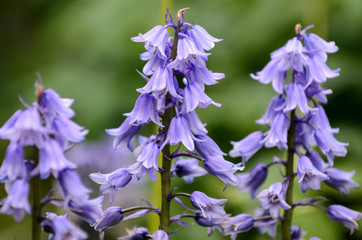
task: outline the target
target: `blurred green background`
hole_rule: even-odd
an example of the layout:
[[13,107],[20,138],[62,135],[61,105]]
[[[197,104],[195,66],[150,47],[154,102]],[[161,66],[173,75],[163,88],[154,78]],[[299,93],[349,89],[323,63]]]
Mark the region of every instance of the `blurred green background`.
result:
[[[2,1],[0,9],[0,77],[1,81],[0,96],[0,126],[17,110],[23,107],[17,98],[20,94],[29,104],[34,100],[34,82],[35,72],[40,72],[47,88],[52,88],[62,96],[76,99],[73,107],[77,114],[74,121],[90,130],[87,140],[96,140],[104,133],[104,129],[118,127],[124,118],[122,114],[131,110],[138,95],[135,89],[143,86],[145,82],[135,70],[141,70],[144,64],[137,54],[144,52],[142,44],[132,42],[130,38],[147,31],[157,24],[163,24],[164,4],[156,0],[76,0],[50,1],[42,0]],[[198,111],[202,121],[208,124],[209,135],[217,142],[223,151],[228,152],[231,148],[230,140],[240,140],[252,131],[264,128],[255,124],[255,120],[262,116],[269,101],[275,94],[270,86],[263,85],[249,77],[249,73],[254,73],[262,69],[269,60],[270,52],[284,45],[286,41],[294,36],[294,25],[300,22],[304,27],[312,24],[316,27],[310,30],[329,41],[335,41],[340,51],[330,55],[327,64],[333,69],[340,67],[342,72],[338,78],[328,80],[324,86],[333,89],[333,94],[328,97],[329,103],[325,108],[332,126],[341,128],[337,140],[350,143],[347,158],[336,158],[335,165],[345,171],[357,170],[354,179],[362,187],[361,141],[362,129],[361,123],[362,89],[361,73],[362,65],[362,0],[292,0],[187,0],[179,1],[173,0],[170,11],[174,17],[179,8],[190,7],[185,15],[186,21],[203,26],[212,36],[225,39],[213,49],[207,66],[215,72],[222,72],[227,75],[218,85],[207,87],[207,95],[224,105],[220,108],[212,107]],[[362,233],[358,232],[349,237],[349,230],[341,225],[333,222],[322,211],[306,207],[296,209],[294,222],[308,232],[306,238],[317,236],[323,239],[362,239]],[[209,176],[196,180],[194,185],[186,186],[182,180],[175,181],[180,191],[201,190],[215,198],[230,197],[225,209],[235,215],[241,212],[252,214],[258,202],[231,186],[223,193],[221,180]],[[324,195],[330,198],[330,203],[343,204],[362,212],[362,190],[352,190],[349,196],[345,197],[327,187],[323,187],[321,193],[308,191],[304,196],[296,187],[296,197]],[[9,216],[0,215],[0,239],[29,239],[29,217],[19,225]],[[171,239],[206,239],[206,229],[193,225],[174,235]],[[250,170],[258,161],[270,161],[273,155],[285,156],[272,148],[258,152],[248,163],[246,170]],[[239,239],[271,239],[265,235],[260,236],[256,229],[239,235]],[[265,188],[273,181],[280,180],[279,168],[274,166]],[[0,154],[2,159],[8,142],[0,141]],[[208,239],[229,239],[216,232]],[[119,231],[124,231],[125,225],[120,224]],[[1,199],[6,196],[1,186]],[[143,197],[150,199],[151,190]],[[133,221],[139,225],[147,223]],[[227,159],[236,162],[241,159]],[[106,238],[115,239],[114,235]],[[148,185],[148,180],[142,179]]]

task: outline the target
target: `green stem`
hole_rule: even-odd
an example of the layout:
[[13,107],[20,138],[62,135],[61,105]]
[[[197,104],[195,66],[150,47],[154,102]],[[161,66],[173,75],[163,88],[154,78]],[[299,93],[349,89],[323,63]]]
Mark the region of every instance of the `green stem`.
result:
[[[41,207],[40,186],[40,175],[39,175],[32,177],[31,184],[32,194],[33,198],[32,215],[32,240],[40,240],[41,238],[41,225],[40,221],[41,215]],[[38,154],[38,149],[34,146],[33,150],[34,154],[34,161],[36,165],[38,162],[39,152]]]
[[[294,169],[294,153],[295,141],[296,119],[296,115],[295,108],[290,114],[290,127],[288,131],[288,135],[287,139],[288,143],[288,156],[286,166],[286,177],[289,181],[289,182],[286,193],[285,201],[291,206],[293,205],[293,191]],[[281,226],[282,228],[282,239],[285,240],[290,240],[291,238],[291,231],[293,212],[293,208],[284,211],[284,219]]]
[[[170,200],[168,196],[171,190],[170,185],[171,187],[171,160],[170,145],[168,144],[163,148],[162,167],[163,170],[161,174],[161,195],[162,203],[161,201],[160,224],[160,228],[166,232],[170,232],[170,227],[171,223],[170,218]],[[167,134],[172,117],[172,107],[165,110],[162,120],[164,126],[164,130]],[[174,42],[171,51],[171,59],[175,60],[177,53],[178,33],[180,30],[180,24],[175,31]],[[170,94],[168,93],[166,97],[166,105],[170,99]]]

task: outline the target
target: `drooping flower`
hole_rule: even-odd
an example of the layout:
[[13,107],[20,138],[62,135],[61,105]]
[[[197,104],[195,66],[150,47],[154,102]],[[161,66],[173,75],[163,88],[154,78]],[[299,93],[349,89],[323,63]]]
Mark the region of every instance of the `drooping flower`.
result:
[[163,126],[160,122],[159,117],[157,111],[157,107],[156,98],[152,95],[147,93],[143,93],[138,98],[132,111],[123,115],[128,117],[130,122],[131,123],[128,124],[137,126],[146,124],[147,123],[151,120],[155,123],[162,127]]
[[161,145],[161,149],[168,143],[171,145],[175,145],[181,142],[188,150],[193,151],[194,149],[194,140],[198,140],[197,139],[193,134],[185,118],[181,115],[173,118],[172,118],[167,134],[166,138],[162,146]]
[[329,179],[325,181],[327,185],[337,190],[345,195],[348,195],[350,187],[355,189],[359,188],[358,184],[354,181],[353,182],[352,178],[354,175],[355,171],[348,172],[342,171],[336,168],[328,168],[325,170],[325,174],[329,177]]
[[286,88],[287,95],[286,100],[286,105],[284,109],[283,110],[284,112],[288,112],[295,109],[298,106],[300,110],[303,114],[307,114],[309,111],[316,110],[308,106],[308,101],[303,88],[300,84],[296,83],[290,83]]
[[274,238],[276,237],[276,235],[278,219],[268,218],[268,217],[272,216],[270,215],[270,211],[269,209],[265,209],[261,210],[262,209],[257,209],[256,212],[257,218],[263,219],[264,220],[259,220],[254,222],[254,226],[257,227],[258,227],[259,232],[262,234],[266,233],[270,236]]
[[65,197],[65,203],[66,203],[70,200],[72,200],[76,202],[82,202],[87,199],[88,199],[88,195],[91,191],[91,190],[84,186],[80,178],[80,177],[74,169],[70,169],[68,168],[61,171],[58,176],[58,181],[62,189],[63,193]]
[[97,221],[94,226],[94,229],[97,231],[102,232],[114,226],[120,222],[123,218],[122,208],[115,206],[112,207],[110,207],[103,212],[103,216],[99,219]]
[[39,104],[41,108],[42,113],[48,117],[50,119],[57,115],[59,116],[63,116],[67,118],[71,118],[75,115],[74,111],[70,108],[74,100],[73,99],[65,98],[60,98],[60,96],[54,90],[50,89],[46,89],[45,91],[44,89],[42,96],[40,97]]
[[3,126],[0,130],[0,138],[9,140],[12,142],[16,142],[22,146],[35,145],[39,148],[41,148],[43,144],[45,134],[49,133],[48,129],[43,126],[40,114],[35,105],[33,105],[22,111],[20,110],[14,113],[14,114]]
[[275,219],[279,217],[280,207],[285,210],[287,210],[291,208],[291,206],[285,202],[285,190],[281,182],[277,182],[272,184],[269,188],[262,191],[257,197],[257,198],[260,202],[260,206],[265,209],[269,209],[270,211],[270,215]]
[[242,163],[234,164],[225,160],[221,157],[221,158],[217,156],[209,156],[211,157],[207,157],[205,163],[204,161],[204,166],[207,171],[211,174],[219,178],[220,179],[226,184],[224,189],[226,189],[227,185],[230,184],[234,186],[238,185],[239,182],[237,177],[233,174],[237,171],[241,171],[245,168],[244,167],[240,167]]
[[243,160],[243,163],[247,162],[256,152],[260,150],[263,145],[264,145],[262,141],[264,139],[264,135],[261,131],[257,131],[250,134],[246,137],[238,142],[231,141],[232,146],[233,144],[233,149],[228,154],[232,157],[239,157],[241,156]]
[[355,211],[341,205],[329,205],[327,213],[329,218],[334,221],[342,224],[346,227],[350,229],[350,234],[351,234],[355,231],[353,230],[358,230],[358,225],[356,221],[362,218],[362,213],[360,212]]
[[10,143],[6,151],[5,157],[0,168],[0,183],[4,183],[6,181],[13,181],[18,178],[25,178],[26,174],[26,170],[24,158],[24,155],[22,147],[15,143]]
[[183,114],[183,116],[186,120],[191,130],[194,135],[206,135],[208,132],[205,127],[207,125],[202,123],[197,114],[196,111],[192,111],[186,114]]
[[226,155],[219,147],[216,142],[213,141],[209,136],[205,135],[199,135],[201,136],[196,136],[201,140],[199,141],[195,141],[195,147],[197,151],[201,156],[205,158],[212,157],[218,157],[222,158],[223,155]]
[[157,182],[157,181],[156,171],[159,171],[158,164],[158,158],[160,151],[160,150],[157,144],[153,141],[151,141],[145,145],[137,159],[137,163],[134,164],[128,168],[129,173],[134,174],[136,175],[138,179],[142,178],[145,174],[148,174],[151,179],[155,182]]
[[172,178],[174,176],[181,177],[189,184],[193,182],[194,177],[199,177],[204,175],[208,172],[198,165],[198,160],[190,158],[186,159],[178,158],[171,168],[171,174]]
[[135,126],[131,125],[131,122],[130,118],[126,118],[119,128],[113,129],[106,129],[106,132],[110,135],[115,137],[113,144],[114,149],[120,149],[127,145],[128,149],[132,151],[131,141],[137,133],[141,127],[142,126]]
[[163,57],[166,57],[165,50],[167,42],[168,36],[168,32],[167,27],[159,25],[157,25],[146,33],[144,34],[140,34],[136,37],[131,38],[132,41],[137,42],[143,42],[148,46],[156,48],[160,52]]
[[289,128],[290,122],[288,117],[285,113],[281,112],[275,116],[275,117],[271,125],[271,129],[267,132],[265,138],[261,141],[264,143],[265,147],[270,148],[276,146],[281,150],[287,148],[287,133]]
[[86,221],[90,224],[94,224],[103,214],[102,205],[101,203],[103,202],[104,196],[100,196],[100,197],[92,199],[85,199],[81,202],[79,201],[75,201],[71,199],[68,203],[67,207],[74,213]]
[[242,191],[250,191],[251,197],[255,198],[257,192],[266,179],[268,173],[268,169],[266,164],[262,163],[258,163],[249,173],[244,173],[236,174],[236,176],[239,180],[239,189]]
[[64,155],[63,150],[59,144],[53,139],[49,138],[47,138],[47,139],[44,143],[43,148],[40,149],[39,154],[39,170],[41,179],[45,179],[48,178],[49,174],[52,173],[57,179],[59,172],[60,172],[68,168],[73,170],[76,166],[75,164],[67,160]]
[[93,173],[89,175],[91,179],[95,182],[99,184],[101,184],[100,191],[103,195],[109,193],[110,195],[110,203],[112,204],[114,196],[114,192],[119,189],[125,186],[132,180],[132,176],[127,169],[128,168],[120,168],[108,174],[97,173]]
[[303,156],[298,160],[297,165],[297,170],[299,178],[298,182],[302,191],[302,192],[306,192],[308,188],[314,189],[315,190],[319,190],[320,188],[320,182],[328,179],[328,176],[322,172],[321,172],[316,168],[314,166],[308,157],[304,156]]
[[[276,115],[280,112],[282,108],[285,104],[285,99],[281,96],[275,96],[270,102],[265,113],[262,118],[256,121],[256,123],[260,124],[264,124],[268,125],[272,123]],[[277,110],[278,109],[280,110]]]
[[41,225],[42,230],[46,232],[51,233],[49,237],[49,239],[56,240],[76,240],[74,239],[80,240],[87,239],[88,237],[87,233],[72,223],[69,219],[69,215],[64,215],[58,216],[55,214],[50,212],[46,212],[46,217],[42,220]]
[[28,201],[29,191],[29,183],[24,179],[16,179],[16,180],[12,182],[10,186],[8,191],[8,195],[3,201],[2,206],[0,210],[1,213],[9,215],[13,215],[14,219],[18,222],[20,222],[23,218],[25,214],[25,212],[29,214],[31,214],[31,207]]
[[240,214],[238,215],[233,217],[229,217],[224,220],[226,221],[222,223],[224,229],[223,234],[226,235],[231,235],[231,240],[235,240],[238,234],[239,233],[246,232],[250,230],[254,227],[254,219],[251,215],[247,214]]
[[205,94],[197,82],[192,82],[187,84],[184,90],[184,101],[182,113],[189,113],[193,111],[198,107],[199,108],[205,108],[212,104],[220,108],[221,104],[215,102]]
[[203,217],[211,221],[211,219],[218,218],[223,218],[226,214],[223,207],[219,206],[226,203],[227,199],[217,199],[209,197],[205,194],[199,191],[195,191],[191,194],[190,198],[191,204],[197,209],[201,211]]
[[188,32],[190,36],[193,40],[199,50],[204,51],[208,51],[212,49],[215,45],[216,44],[213,43],[222,41],[222,39],[218,39],[211,36],[205,29],[198,25],[192,25],[191,28]]

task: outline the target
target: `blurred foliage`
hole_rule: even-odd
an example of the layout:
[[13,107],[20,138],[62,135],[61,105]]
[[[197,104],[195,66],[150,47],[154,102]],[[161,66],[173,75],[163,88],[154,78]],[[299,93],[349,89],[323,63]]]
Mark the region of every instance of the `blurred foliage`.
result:
[[[118,127],[124,118],[122,114],[131,110],[138,95],[135,89],[144,85],[144,81],[134,69],[142,69],[144,63],[137,57],[143,50],[142,44],[130,42],[130,38],[146,31],[158,24],[165,10],[161,8],[161,2],[154,0],[109,0],[105,1],[85,0],[72,1],[68,0],[15,0],[2,2],[0,10],[0,65],[1,95],[0,122],[1,126],[17,109],[24,108],[18,100],[18,95],[22,96],[28,104],[35,100],[33,87],[35,72],[41,73],[47,87],[56,90],[61,96],[75,99],[74,108],[77,114],[75,121],[89,129],[88,139],[96,139],[107,128]],[[252,131],[262,128],[253,122],[263,114],[269,101],[275,94],[270,86],[265,86],[250,78],[248,74],[260,71],[268,61],[270,52],[280,47],[293,36],[295,23],[300,23],[304,26],[315,25],[310,31],[336,43],[341,50],[329,56],[328,64],[333,69],[341,67],[341,76],[326,82],[325,86],[332,89],[334,93],[328,97],[329,102],[326,108],[332,126],[342,129],[336,139],[350,143],[347,158],[335,160],[336,166],[346,171],[356,170],[355,180],[362,186],[362,166],[359,162],[362,155],[361,144],[362,131],[360,109],[362,105],[362,82],[359,77],[362,64],[362,1],[358,0],[304,0],[242,0],[188,0],[174,1],[171,10],[174,16],[178,8],[191,7],[185,14],[186,21],[201,25],[212,35],[225,40],[216,45],[209,59],[208,67],[215,72],[222,72],[227,75],[218,85],[207,87],[207,94],[224,105],[220,108],[212,107],[199,111],[200,118],[208,125],[209,134],[226,153],[231,149],[230,140],[240,140]],[[348,229],[328,219],[323,211],[307,208],[300,208],[295,211],[295,222],[308,232],[307,238],[317,236],[323,239],[362,239],[362,234],[357,232],[350,237]],[[237,188],[229,187],[224,193],[222,183],[214,177],[209,176],[196,180],[194,185],[186,186],[181,180],[176,182],[181,185],[179,190],[192,191],[201,189],[215,198],[231,197],[225,208],[234,214],[245,212],[252,214],[257,202],[251,200],[247,194],[240,193]],[[29,239],[29,218],[17,225],[12,217],[1,215],[0,239]],[[353,189],[347,198],[324,186],[321,192],[330,198],[332,203],[343,203],[356,210],[362,211],[362,191]],[[207,230],[195,225],[175,234],[173,239],[204,239]],[[260,151],[248,162],[246,172],[259,161],[269,161],[273,154],[284,155],[273,149]],[[248,239],[270,239],[254,230],[238,237]],[[276,166],[266,185],[281,178]],[[3,158],[7,142],[1,141],[0,146],[1,158]],[[226,239],[216,232],[209,239]],[[296,187],[296,194],[299,199],[303,196]],[[306,196],[315,196],[315,192],[307,192]],[[2,188],[1,197],[6,196]],[[240,159],[232,159],[235,163]]]

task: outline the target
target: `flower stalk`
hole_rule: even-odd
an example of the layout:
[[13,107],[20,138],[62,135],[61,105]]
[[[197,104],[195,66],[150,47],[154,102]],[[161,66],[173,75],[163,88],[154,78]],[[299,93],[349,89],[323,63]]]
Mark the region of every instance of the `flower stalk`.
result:
[[[290,127],[288,131],[288,135],[287,139],[288,143],[288,156],[286,166],[286,177],[288,180],[288,186],[286,191],[286,195],[285,199],[286,203],[292,206],[293,204],[293,191],[294,169],[294,153],[295,141],[296,119],[295,108],[290,114]],[[282,239],[288,240],[291,239],[291,231],[293,212],[293,208],[284,211],[284,219],[281,224],[282,228]]]
[[[170,226],[171,222],[170,217],[170,200],[168,196],[171,190],[171,166],[172,160],[171,162],[172,157],[171,156],[170,145],[167,143],[163,149],[162,164],[162,168],[163,170],[161,174],[161,195],[162,203],[161,201],[160,224],[160,229],[166,232],[170,232]],[[162,118],[162,122],[164,126],[163,130],[167,133],[169,128],[172,117],[172,108],[169,108],[164,111],[164,114]],[[181,27],[180,21],[175,31],[174,42],[171,51],[171,59],[173,60],[176,58],[177,54],[178,32],[179,33]],[[166,96],[166,105],[170,101],[171,97],[169,93]]]
[[[40,186],[40,175],[38,175],[33,177],[31,184],[32,193],[33,197],[32,216],[32,240],[40,240],[41,238],[41,225],[40,221],[41,213],[41,207]],[[39,153],[38,149],[34,145],[33,149],[34,157],[34,161],[36,165],[38,162],[39,157]]]

